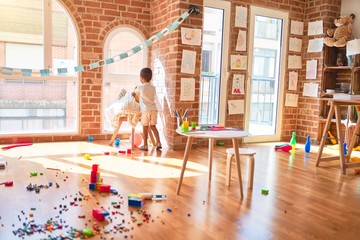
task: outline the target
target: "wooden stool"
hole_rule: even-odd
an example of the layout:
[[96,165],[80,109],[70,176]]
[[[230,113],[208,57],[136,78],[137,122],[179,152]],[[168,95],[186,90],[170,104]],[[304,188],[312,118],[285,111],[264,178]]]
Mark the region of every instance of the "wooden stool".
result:
[[[253,186],[254,169],[255,161],[254,156],[256,153],[254,150],[246,148],[238,148],[238,151],[241,159],[242,156],[246,156],[249,160],[249,164],[248,181],[248,188],[252,188]],[[231,163],[234,158],[234,154],[235,154],[234,148],[230,148],[226,149],[227,154],[226,169],[226,177],[225,184],[226,186],[230,186],[231,172]]]

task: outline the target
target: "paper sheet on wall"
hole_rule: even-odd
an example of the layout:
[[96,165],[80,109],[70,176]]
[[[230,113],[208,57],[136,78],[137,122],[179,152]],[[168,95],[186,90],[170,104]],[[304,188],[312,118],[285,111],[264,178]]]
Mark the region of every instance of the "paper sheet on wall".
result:
[[180,101],[194,101],[195,99],[195,79],[193,78],[181,78],[181,86],[180,97]]
[[235,27],[239,27],[246,28],[247,26],[247,8],[245,7],[240,6],[236,6],[235,21]]
[[307,52],[322,52],[323,47],[324,43],[322,42],[324,42],[324,38],[317,38],[309,40]]
[[302,46],[302,39],[294,38],[290,38],[289,41],[289,51],[297,52],[301,52]]
[[303,92],[303,96],[313,97],[317,97],[318,95],[318,88],[319,84],[311,83],[305,83],[304,85]]
[[228,100],[228,107],[229,113],[230,115],[237,114],[243,114],[244,112],[244,100]]
[[306,65],[306,79],[316,79],[317,75],[317,60],[307,60]]
[[323,20],[319,20],[317,21],[309,22],[308,25],[308,36],[319,35],[323,34]]
[[287,93],[286,96],[285,102],[285,106],[290,107],[297,107],[298,105],[298,94],[293,94]]
[[231,55],[231,69],[238,70],[246,70],[247,68],[247,56],[245,55]]
[[289,90],[297,90],[298,74],[298,72],[294,71],[290,71],[289,74]]
[[236,44],[236,51],[246,51],[246,31],[239,30],[238,36]]
[[291,20],[291,28],[290,33],[292,34],[299,35],[303,35],[304,26],[304,22],[299,21]]
[[182,56],[181,73],[185,73],[194,74],[195,72],[196,56],[196,52],[194,51],[187,50],[183,50]]
[[201,44],[201,29],[194,29],[182,27],[181,30],[181,34],[182,44],[189,45],[193,45],[200,46]]
[[232,90],[232,94],[235,95],[243,94],[245,93],[244,88],[244,75],[240,74],[234,74],[233,79]]
[[347,42],[346,51],[346,55],[348,56],[358,54],[360,53],[360,39],[355,39]]
[[302,69],[302,65],[301,56],[294,55],[290,55],[289,57],[288,55],[288,68],[291,69]]

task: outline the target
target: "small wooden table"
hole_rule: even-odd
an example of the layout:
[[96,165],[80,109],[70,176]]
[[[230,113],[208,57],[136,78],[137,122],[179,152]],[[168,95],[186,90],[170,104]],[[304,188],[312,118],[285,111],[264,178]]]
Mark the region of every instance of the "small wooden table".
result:
[[[183,159],[183,163],[179,180],[177,187],[177,194],[180,194],[180,191],[182,183],[183,177],[186,167],[187,162],[193,141],[194,138],[208,138],[209,140],[208,162],[209,168],[209,181],[211,180],[212,166],[212,157],[214,141],[216,139],[232,139],[233,147],[234,149],[238,149],[239,145],[237,140],[249,136],[248,132],[234,129],[227,129],[215,131],[207,130],[202,131],[198,130],[196,131],[182,132],[179,128],[175,131],[179,134],[187,137],[187,141]],[[243,191],[241,174],[240,165],[240,159],[239,152],[235,150],[235,156],[239,181],[240,192],[241,194],[241,198],[243,198]]]
[[[346,168],[360,166],[360,162],[349,162],[354,145],[355,143],[357,133],[358,134],[360,126],[360,115],[358,118],[356,124],[355,129],[350,139],[350,144],[348,147],[348,151],[346,155],[344,153],[343,142],[344,144],[344,137],[341,128],[341,117],[340,106],[360,106],[360,101],[356,100],[334,99],[328,98],[324,98],[320,100],[325,100],[329,102],[330,106],[329,114],[324,128],[322,138],[320,144],[316,161],[316,166],[319,166],[320,162],[326,161],[339,160],[340,158],[340,166],[343,174],[347,173],[346,172]],[[328,136],[328,131],[330,127],[334,113],[335,113],[335,120],[337,131],[338,140],[339,148],[339,156],[330,156],[322,157],[322,154],[326,139]]]

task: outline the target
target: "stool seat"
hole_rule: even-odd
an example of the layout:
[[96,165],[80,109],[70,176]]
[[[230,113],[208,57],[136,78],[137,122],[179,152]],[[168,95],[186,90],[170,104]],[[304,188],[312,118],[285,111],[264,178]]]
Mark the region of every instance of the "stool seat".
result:
[[[238,148],[238,152],[240,156],[240,162],[243,156],[249,159],[248,181],[248,188],[252,188],[253,187],[253,183],[254,171],[255,160],[254,156],[257,152],[252,149],[246,148]],[[235,152],[234,148],[227,148],[226,150],[227,154],[226,171],[226,175],[225,184],[226,186],[230,186],[231,172],[231,163],[234,158],[235,154]],[[240,169],[240,166],[237,166],[238,169]]]
[[[238,148],[238,151],[240,155],[254,155],[257,153],[253,150],[248,148]],[[227,154],[235,154],[234,148],[227,148],[226,150]]]

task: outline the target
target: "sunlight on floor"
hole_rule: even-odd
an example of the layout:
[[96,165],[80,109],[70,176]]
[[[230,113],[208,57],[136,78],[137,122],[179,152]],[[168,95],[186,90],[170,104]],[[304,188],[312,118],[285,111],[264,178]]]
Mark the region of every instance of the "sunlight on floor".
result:
[[[29,161],[40,164],[45,168],[56,169],[67,172],[86,174],[90,174],[92,164],[99,164],[100,169],[102,176],[117,177],[119,174],[137,178],[179,178],[183,161],[175,158],[165,158],[150,156],[141,156],[134,159],[130,159],[123,155],[116,154],[119,148],[114,148],[93,143],[81,142],[67,142],[65,143],[40,143],[29,146],[15,148],[0,152],[0,156],[3,155],[4,159],[9,158],[14,158],[18,159],[21,155],[20,161]],[[208,172],[208,167],[194,162],[188,161],[184,177],[188,177],[199,176]],[[91,157],[91,160],[85,160],[83,156],[88,153]],[[104,152],[109,152],[111,155],[104,155]]]

